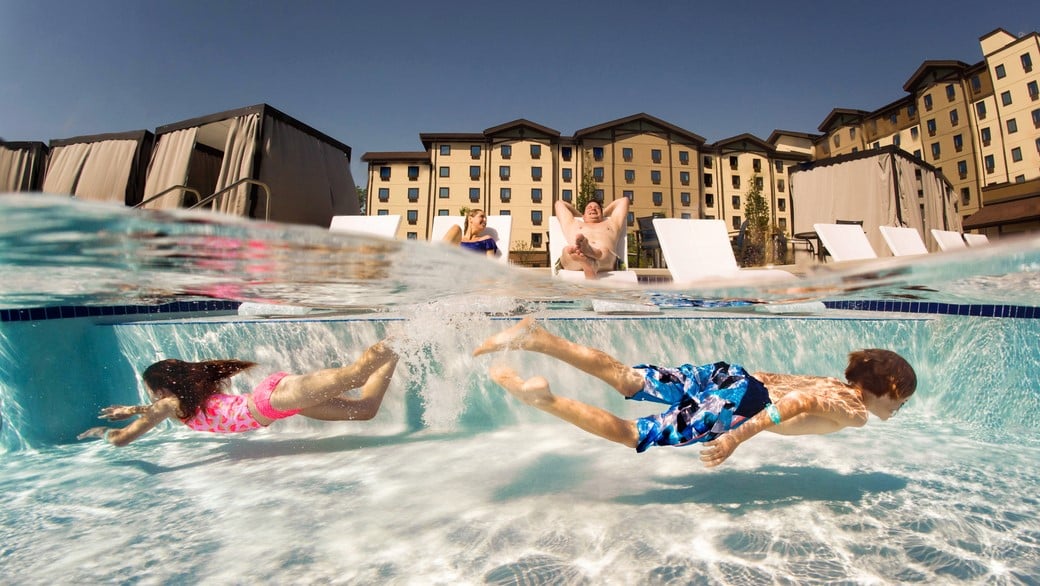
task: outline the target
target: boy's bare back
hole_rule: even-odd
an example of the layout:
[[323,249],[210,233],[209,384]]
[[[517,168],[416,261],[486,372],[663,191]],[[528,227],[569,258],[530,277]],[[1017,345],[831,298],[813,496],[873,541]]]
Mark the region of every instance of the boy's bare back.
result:
[[788,400],[795,399],[804,406],[799,414],[784,421],[780,425],[770,428],[771,432],[788,435],[823,434],[835,432],[847,427],[860,427],[867,422],[869,413],[860,390],[834,378],[803,375],[757,372],[752,375],[765,385],[773,402],[777,402],[783,397],[791,395]]

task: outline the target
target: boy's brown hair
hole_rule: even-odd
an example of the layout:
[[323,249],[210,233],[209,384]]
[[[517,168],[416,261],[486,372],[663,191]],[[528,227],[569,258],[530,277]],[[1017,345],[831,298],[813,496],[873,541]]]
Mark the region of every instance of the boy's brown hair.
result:
[[855,351],[849,354],[849,362],[845,372],[846,379],[851,384],[880,397],[887,396],[896,399],[904,399],[912,395],[916,389],[917,382],[916,373],[910,364],[900,355],[892,351],[881,349],[865,349]]

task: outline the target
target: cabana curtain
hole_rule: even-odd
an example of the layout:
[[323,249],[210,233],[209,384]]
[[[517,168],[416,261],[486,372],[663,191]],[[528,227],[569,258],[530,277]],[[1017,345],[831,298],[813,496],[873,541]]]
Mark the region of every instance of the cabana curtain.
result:
[[[143,196],[145,200],[173,186],[186,184],[189,163],[195,143],[198,128],[194,127],[163,134],[158,140],[151,159]],[[181,189],[166,194],[162,197],[143,206],[149,209],[175,209],[181,207],[185,193]]]
[[42,188],[43,193],[66,195],[72,195],[81,172],[90,151],[90,143],[78,143],[62,146],[58,146],[51,149],[50,160]]
[[[218,192],[241,179],[252,177],[256,147],[260,124],[259,112],[231,119],[224,149],[224,154],[214,193]],[[215,209],[224,213],[240,216],[248,216],[249,194],[252,186],[247,183],[219,196],[214,203]],[[257,216],[262,218],[262,212],[258,212]],[[262,201],[259,205],[264,206]]]
[[26,191],[31,189],[32,173],[35,161],[35,156],[33,150],[23,149],[14,149],[0,146],[0,193]]
[[139,143],[135,140],[109,140],[88,144],[89,150],[74,188],[74,193],[79,199],[126,204],[127,186]]

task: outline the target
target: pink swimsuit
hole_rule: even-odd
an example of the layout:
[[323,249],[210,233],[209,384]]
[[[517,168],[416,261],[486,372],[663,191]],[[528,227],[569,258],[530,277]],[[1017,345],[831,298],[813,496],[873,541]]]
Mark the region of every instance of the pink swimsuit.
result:
[[[253,417],[248,408],[248,395],[230,395],[217,393],[208,397],[193,417],[182,421],[193,430],[218,433],[232,433],[248,431],[264,427]],[[263,416],[273,420],[285,418],[297,414],[299,410],[278,411],[270,405],[270,396],[276,386],[288,373],[278,372],[264,379],[254,390],[252,395],[257,409]]]

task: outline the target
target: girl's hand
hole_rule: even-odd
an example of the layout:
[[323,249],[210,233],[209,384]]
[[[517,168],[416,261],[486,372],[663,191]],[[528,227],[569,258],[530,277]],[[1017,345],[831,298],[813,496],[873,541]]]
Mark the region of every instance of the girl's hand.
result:
[[90,438],[97,438],[104,439],[106,434],[110,428],[101,426],[103,427],[94,427],[87,430],[83,432],[77,436],[77,440],[82,440]]
[[706,467],[714,467],[719,465],[725,461],[735,450],[740,443],[738,439],[730,433],[726,433],[709,442],[705,443],[701,453],[700,458]]
[[98,418],[110,421],[116,421],[128,419],[134,415],[139,414],[137,406],[124,406],[117,405],[105,407],[101,410]]

